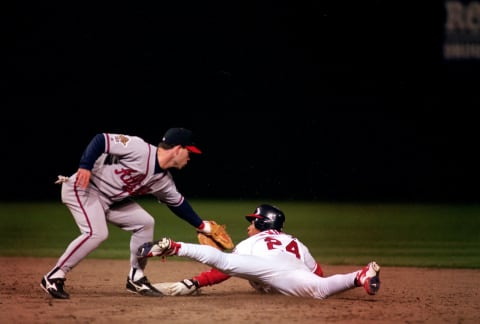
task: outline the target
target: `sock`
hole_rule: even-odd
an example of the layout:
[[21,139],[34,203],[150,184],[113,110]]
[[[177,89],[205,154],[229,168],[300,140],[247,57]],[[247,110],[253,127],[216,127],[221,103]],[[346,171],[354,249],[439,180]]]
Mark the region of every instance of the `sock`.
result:
[[130,270],[129,277],[130,278],[134,281],[136,281],[144,277],[144,273],[142,269],[135,268],[131,268]]
[[65,278],[66,274],[64,271],[57,267],[55,267],[51,272],[47,274],[47,278],[49,279],[54,278]]

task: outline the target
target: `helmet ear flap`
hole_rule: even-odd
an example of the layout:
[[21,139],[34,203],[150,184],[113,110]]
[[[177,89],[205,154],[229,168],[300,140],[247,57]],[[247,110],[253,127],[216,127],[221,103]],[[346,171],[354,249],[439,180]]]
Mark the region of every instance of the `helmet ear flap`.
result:
[[262,218],[257,218],[254,222],[254,227],[261,231],[268,229],[268,227],[264,219]]

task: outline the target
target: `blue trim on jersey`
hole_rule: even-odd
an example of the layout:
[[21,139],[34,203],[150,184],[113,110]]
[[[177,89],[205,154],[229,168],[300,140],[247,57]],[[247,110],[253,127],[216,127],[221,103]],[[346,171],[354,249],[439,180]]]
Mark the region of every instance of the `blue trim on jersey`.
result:
[[196,228],[197,228],[201,225],[203,221],[196,213],[186,199],[184,199],[182,203],[178,206],[174,207],[174,206],[167,205],[170,210],[176,215],[186,221],[190,224]]
[[100,156],[101,154],[105,152],[105,135],[102,133],[96,135],[91,141],[86,148],[83,153],[80,160],[79,167],[85,169],[92,170],[94,165],[96,161]]

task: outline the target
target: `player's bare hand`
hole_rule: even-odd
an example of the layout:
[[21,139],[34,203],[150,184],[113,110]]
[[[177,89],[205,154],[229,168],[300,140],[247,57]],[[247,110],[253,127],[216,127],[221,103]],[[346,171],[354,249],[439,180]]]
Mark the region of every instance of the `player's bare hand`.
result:
[[81,188],[86,189],[89,184],[91,175],[91,171],[87,169],[79,168],[77,171],[77,185]]

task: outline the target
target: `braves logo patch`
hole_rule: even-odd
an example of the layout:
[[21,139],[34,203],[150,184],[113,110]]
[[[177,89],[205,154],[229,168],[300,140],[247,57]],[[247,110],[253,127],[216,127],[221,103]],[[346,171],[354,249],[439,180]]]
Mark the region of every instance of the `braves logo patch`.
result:
[[123,135],[118,135],[114,137],[114,142],[118,144],[119,143],[125,146],[125,148],[130,140],[131,139],[127,136]]

